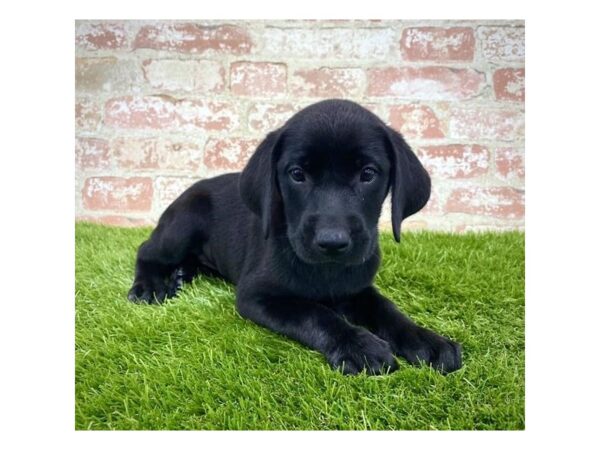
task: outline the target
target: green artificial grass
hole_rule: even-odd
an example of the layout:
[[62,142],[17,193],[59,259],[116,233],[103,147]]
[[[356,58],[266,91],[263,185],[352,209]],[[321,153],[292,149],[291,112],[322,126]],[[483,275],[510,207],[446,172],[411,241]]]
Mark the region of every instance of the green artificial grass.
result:
[[200,278],[185,286],[178,296],[162,306],[135,305],[125,299],[132,280],[136,248],[149,236],[150,229],[121,229],[81,223],[76,225],[76,429],[385,429],[524,429],[524,234],[516,232],[455,235],[424,232],[404,234],[399,246],[387,232],[381,236],[383,260],[375,285],[415,321],[463,344],[464,368],[445,377],[429,368],[411,367],[402,360],[399,371],[385,376],[345,376],[332,370],[320,354],[241,318],[234,309],[234,287],[218,279]]

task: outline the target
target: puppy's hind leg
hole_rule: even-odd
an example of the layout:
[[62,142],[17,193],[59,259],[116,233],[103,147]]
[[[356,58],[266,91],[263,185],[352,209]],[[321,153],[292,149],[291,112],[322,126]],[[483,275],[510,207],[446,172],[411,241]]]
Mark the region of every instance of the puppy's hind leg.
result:
[[202,227],[197,215],[175,208],[166,210],[148,241],[144,242],[138,250],[134,283],[128,294],[128,300],[139,303],[161,303],[167,298],[173,297],[185,281],[189,281],[196,274],[192,260],[195,247],[201,244],[202,238]]
[[161,303],[165,298],[174,296],[176,292],[182,283],[182,273],[178,266],[179,262],[178,252],[174,253],[163,243],[159,233],[155,232],[148,241],[144,242],[139,248],[137,257],[134,283],[128,294],[128,299],[135,302],[146,303]]

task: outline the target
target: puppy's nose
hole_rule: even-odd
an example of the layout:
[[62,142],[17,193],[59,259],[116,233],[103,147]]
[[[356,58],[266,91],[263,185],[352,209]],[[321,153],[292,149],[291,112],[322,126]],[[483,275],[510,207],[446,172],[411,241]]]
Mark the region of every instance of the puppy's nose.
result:
[[315,237],[316,244],[322,251],[331,252],[341,252],[347,249],[350,243],[350,237],[347,231],[340,229],[323,229],[318,231]]

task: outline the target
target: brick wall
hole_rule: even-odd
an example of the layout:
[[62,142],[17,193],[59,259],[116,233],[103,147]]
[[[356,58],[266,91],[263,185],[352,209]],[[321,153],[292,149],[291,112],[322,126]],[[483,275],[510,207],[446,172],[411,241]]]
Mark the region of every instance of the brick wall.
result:
[[[324,98],[348,98],[365,105],[403,134],[429,170],[433,180],[432,200],[424,210],[406,221],[406,227],[442,230],[519,229],[524,227],[524,23],[519,21],[304,21],[117,22],[83,21],[76,22],[76,149],[76,219],[131,226],[154,223],[164,208],[194,180],[241,169],[261,138],[300,108]],[[382,226],[389,227],[389,216],[384,210]]]

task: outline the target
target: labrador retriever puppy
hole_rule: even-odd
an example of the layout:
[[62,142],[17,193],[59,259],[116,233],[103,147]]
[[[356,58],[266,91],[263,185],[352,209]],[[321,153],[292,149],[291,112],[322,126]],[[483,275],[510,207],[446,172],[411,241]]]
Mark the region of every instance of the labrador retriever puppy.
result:
[[182,284],[198,274],[217,275],[235,284],[237,310],[241,316],[269,329],[298,341],[322,353],[331,366],[347,374],[360,373],[380,374],[398,369],[395,357],[399,356],[414,364],[426,363],[446,374],[461,367],[461,348],[458,344],[412,322],[372,285],[380,261],[377,226],[383,201],[390,190],[392,197],[392,229],[396,241],[400,241],[401,221],[424,207],[430,197],[430,177],[401,135],[387,126],[373,113],[353,102],[342,100],[326,100],[307,107],[292,117],[279,129],[268,134],[252,156],[243,171],[200,181],[190,187],[165,210],[150,238],[140,246],[137,257],[135,279],[127,298],[135,302],[160,303],[166,298],[174,296]]

